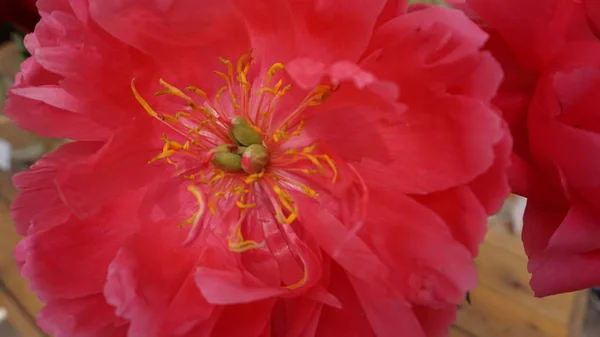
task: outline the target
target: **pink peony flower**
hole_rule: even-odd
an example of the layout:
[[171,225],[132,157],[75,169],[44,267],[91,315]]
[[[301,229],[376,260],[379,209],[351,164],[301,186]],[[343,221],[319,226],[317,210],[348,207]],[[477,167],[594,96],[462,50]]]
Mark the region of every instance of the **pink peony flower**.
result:
[[487,52],[479,51],[488,37],[460,12],[436,7],[407,14],[404,1],[227,1],[39,0],[42,21],[25,41],[33,57],[25,62],[5,112],[21,126],[45,136],[74,139],[14,179],[21,193],[12,206],[17,230],[26,236],[15,251],[24,276],[46,305],[39,317],[40,327],[56,336],[365,336],[444,336],[455,317],[456,306],[477,283],[473,260],[485,231],[486,216],[499,208],[508,190],[504,172],[511,144],[500,117],[488,105],[501,79],[500,68]]
[[599,221],[600,193],[598,177],[600,166],[597,155],[600,144],[598,119],[600,86],[600,42],[598,38],[600,22],[598,1],[586,1],[548,0],[532,2],[513,0],[468,0],[469,5],[486,21],[491,37],[487,47],[502,64],[506,77],[494,102],[503,111],[515,141],[513,163],[510,171],[512,190],[529,198],[524,221],[523,240],[529,259],[529,270],[533,273],[531,285],[537,296],[543,296],[587,288],[600,284],[600,228]]

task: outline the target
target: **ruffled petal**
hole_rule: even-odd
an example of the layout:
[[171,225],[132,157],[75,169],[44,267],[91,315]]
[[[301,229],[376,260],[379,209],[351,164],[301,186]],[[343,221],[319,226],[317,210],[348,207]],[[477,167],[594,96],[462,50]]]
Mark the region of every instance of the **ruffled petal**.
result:
[[279,285],[276,280],[272,280],[272,284],[266,284],[258,277],[261,275],[254,275],[243,268],[237,256],[227,248],[226,242],[213,238],[209,248],[206,249],[203,255],[202,263],[197,269],[195,277],[196,283],[202,294],[209,303],[216,305],[230,305],[254,302],[273,298],[284,294],[288,291]]
[[374,337],[373,332],[368,319],[364,316],[362,307],[357,297],[356,292],[343,269],[338,264],[332,264],[330,290],[341,302],[343,307],[341,309],[325,306],[322,311],[315,337],[344,336],[349,336]]
[[447,337],[449,334],[449,328],[456,320],[457,313],[456,306],[452,305],[447,305],[441,308],[421,307],[414,307],[414,311],[418,318],[428,337]]
[[[495,160],[494,146],[503,136],[500,119],[491,109],[480,102],[464,98],[433,98],[424,106],[417,109],[410,109],[402,116],[403,124],[387,126],[381,137],[385,137],[385,143],[389,145],[390,158],[384,163],[372,161],[363,163],[363,171],[381,184],[388,184],[399,192],[415,194],[424,194],[441,190],[468,183],[489,169]],[[388,169],[402,179],[390,179],[385,173]]]
[[533,260],[542,255],[546,248],[552,235],[561,224],[568,211],[568,207],[563,206],[559,207],[542,203],[534,199],[528,199],[524,217],[524,225],[522,236],[523,243],[527,254],[530,259],[529,266],[529,271],[532,272],[537,268],[536,264]]
[[428,193],[467,183],[488,170],[494,161],[494,147],[504,136],[500,117],[487,103],[498,88],[501,78],[500,66],[481,50],[487,38],[486,34],[480,30],[461,12],[437,7],[431,7],[399,17],[382,26],[376,34],[370,47],[371,54],[361,63],[362,67],[382,80],[396,82],[400,91],[399,101],[407,105],[407,110],[396,124],[388,125],[381,131],[390,152],[386,165],[394,168],[401,178],[390,182],[402,185],[402,190],[407,193]]
[[341,1],[337,0],[321,1],[286,1],[264,0],[249,2],[242,0],[229,0],[237,9],[246,22],[257,57],[267,67],[276,62],[286,62],[299,55],[317,60],[327,64],[340,60],[357,61],[367,46],[377,19],[385,4],[383,0],[363,0]]
[[136,220],[141,193],[133,193],[117,199],[112,203],[104,207],[101,213],[91,218],[85,219],[78,219],[72,216],[65,223],[26,237],[18,245],[17,249],[22,260],[21,274],[30,280],[30,287],[43,300],[59,299],[63,298],[68,299],[93,295],[101,293],[106,279],[108,265],[115,256],[119,248],[131,234],[137,230],[139,224]]
[[160,138],[154,130],[150,119],[143,119],[116,132],[111,138],[98,152],[82,161],[70,163],[58,172],[55,182],[64,203],[78,216],[87,216],[93,213],[115,198],[123,194],[137,189],[153,181],[159,181],[171,174],[161,165],[149,165],[148,162],[159,153],[161,147]]
[[494,145],[494,149],[495,157],[494,162],[488,170],[472,181],[469,185],[470,188],[477,197],[488,215],[492,215],[500,210],[506,198],[511,191],[508,179],[507,171],[511,163],[510,159],[512,152],[512,137],[505,122],[503,124],[503,136],[501,140]]
[[598,226],[598,217],[594,215],[594,206],[579,197],[575,197],[572,205],[561,224],[552,235],[549,241],[547,251],[552,252],[570,254],[592,252],[590,251],[600,250],[600,242],[597,241],[600,236],[600,226]]
[[592,25],[595,30],[596,34],[600,34],[600,5],[597,1],[591,0],[583,0],[584,7],[587,15],[590,20]]
[[67,138],[79,140],[100,140],[108,138],[108,130],[96,123],[88,117],[79,113],[78,100],[53,83],[56,77],[40,67],[39,63],[35,59],[31,58],[23,63],[21,72],[18,76],[15,86],[8,92],[9,98],[3,113],[24,129],[34,132],[41,136],[59,138]]
[[546,66],[564,45],[568,38],[585,39],[594,39],[593,34],[586,23],[582,2],[551,0],[553,1],[531,1],[525,2],[517,0],[495,0],[491,1],[481,0],[466,0],[470,7],[490,25],[500,32],[517,56],[529,70],[539,70]]
[[433,305],[441,303],[449,303],[460,304],[464,299],[465,293],[476,286],[477,277],[471,254],[466,248],[454,239],[449,228],[436,213],[412,199],[396,192],[385,185],[373,184],[367,176],[366,180],[371,192],[371,202],[369,206],[369,219],[366,223],[364,230],[369,243],[393,273],[393,279],[401,283],[411,301],[423,305]]
[[416,337],[426,337],[425,333],[419,322],[413,312],[411,306],[407,300],[396,291],[392,290],[390,285],[384,285],[371,282],[370,280],[360,279],[350,276],[351,282],[356,291],[366,316],[373,329],[373,334],[378,337],[393,337],[397,336],[399,331],[403,331],[408,335]]
[[70,337],[74,336],[87,337],[127,337],[127,322],[115,315],[114,308],[106,303],[106,299],[100,294],[85,297],[55,300],[49,301],[39,314],[37,321],[39,326],[45,331],[56,337]]
[[200,331],[208,335],[214,323],[213,311],[216,309],[203,298],[194,281],[194,272],[202,251],[201,244],[183,246],[188,233],[185,228],[177,228],[177,222],[168,220],[159,223],[148,224],[125,243],[114,260],[110,264],[104,293],[109,303],[116,307],[117,314],[130,322],[129,336],[161,337],[166,336],[189,336]]
[[537,297],[542,297],[560,293],[565,293],[597,286],[600,278],[600,252],[595,251],[587,253],[579,254],[557,255],[550,255],[537,259],[530,260],[530,263],[535,263],[538,267],[532,271],[533,275],[530,283],[533,290]]
[[19,234],[23,235],[45,230],[56,225],[66,222],[70,214],[68,207],[63,203],[54,182],[54,178],[62,167],[70,163],[82,160],[93,154],[101,147],[101,143],[95,142],[77,142],[65,144],[54,153],[46,155],[39,160],[27,171],[15,175],[12,182],[20,192],[11,205],[11,215]]
[[427,196],[416,198],[422,203],[426,205],[444,219],[454,238],[465,246],[471,252],[472,256],[477,256],[479,246],[483,241],[487,228],[487,212],[471,189],[467,187],[460,187],[436,193]]

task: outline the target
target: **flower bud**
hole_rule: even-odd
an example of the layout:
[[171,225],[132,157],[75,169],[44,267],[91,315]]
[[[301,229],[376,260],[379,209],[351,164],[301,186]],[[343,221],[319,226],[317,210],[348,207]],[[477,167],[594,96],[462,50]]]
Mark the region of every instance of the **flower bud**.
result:
[[246,148],[242,156],[241,165],[244,171],[251,174],[258,173],[262,171],[268,163],[269,159],[269,154],[267,149],[265,146],[257,144],[252,144]]
[[230,145],[222,145],[215,148],[211,151],[212,153],[211,163],[216,167],[229,172],[238,172],[242,171],[241,160],[242,159],[240,155],[230,152]]
[[235,116],[237,117],[233,117],[231,126],[229,128],[229,134],[230,138],[238,144],[244,146],[248,146],[254,144],[262,144],[262,137],[260,133],[257,129],[250,124],[247,120],[239,116]]

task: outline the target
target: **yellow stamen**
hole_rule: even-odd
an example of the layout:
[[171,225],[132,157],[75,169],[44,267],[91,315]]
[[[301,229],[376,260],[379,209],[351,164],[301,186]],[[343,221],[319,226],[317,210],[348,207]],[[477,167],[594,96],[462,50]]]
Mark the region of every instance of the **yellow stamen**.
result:
[[264,170],[258,173],[248,175],[248,177],[243,181],[247,184],[251,184],[261,179],[264,175]]
[[188,191],[193,194],[193,195],[196,199],[198,204],[198,210],[193,218],[191,231],[193,231],[196,227],[200,221],[201,218],[205,211],[205,204],[204,199],[201,192],[199,191],[195,185],[189,185],[188,187]]
[[297,282],[294,284],[286,286],[284,286],[284,288],[292,290],[299,288],[305,284],[308,278],[308,271],[306,267],[306,265],[304,265],[303,268],[303,275],[301,279]]
[[131,82],[131,88],[133,92],[134,96],[138,102],[146,111],[149,115],[153,117],[158,118],[158,114],[148,103],[145,99],[143,99],[137,90],[135,86],[135,80],[134,78]]
[[270,83],[270,82],[275,74],[280,70],[281,70],[285,68],[283,64],[281,63],[276,63],[272,65],[267,72],[266,83],[268,86]]

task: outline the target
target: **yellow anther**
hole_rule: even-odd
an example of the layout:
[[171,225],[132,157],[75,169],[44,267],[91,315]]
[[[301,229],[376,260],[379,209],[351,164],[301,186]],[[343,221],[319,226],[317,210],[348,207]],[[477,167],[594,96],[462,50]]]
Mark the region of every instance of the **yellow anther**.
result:
[[164,90],[158,91],[154,96],[158,96],[166,94],[170,94],[183,99],[193,104],[193,100],[187,95],[177,88],[168,83],[161,78],[158,82],[166,89]]
[[229,83],[230,79],[228,75],[224,73],[217,71],[213,71],[214,74],[220,77],[224,80]]
[[234,241],[230,239],[228,243],[228,247],[230,251],[238,253],[241,253],[246,251],[255,249],[259,249],[265,246],[265,242],[259,243],[258,242],[251,240],[247,240],[240,242],[234,242]]
[[283,69],[285,68],[283,64],[281,63],[276,63],[272,65],[267,72],[266,84],[268,85],[272,79],[272,78],[278,71]]
[[338,175],[338,171],[334,161],[327,155],[322,155],[323,158],[327,163],[331,169],[333,173],[332,183],[335,183],[337,179]]
[[256,207],[256,204],[245,204],[241,201],[237,201],[235,205],[241,209],[253,208]]
[[198,224],[199,223],[202,216],[204,214],[206,205],[205,206],[204,198],[202,194],[195,185],[189,185],[188,187],[188,191],[195,197],[198,204],[198,210],[193,218],[191,231],[195,230],[194,229]]
[[178,124],[179,122],[179,120],[177,118],[170,115],[168,115],[164,114],[166,115],[161,115],[160,119],[161,118],[164,122],[165,121],[175,124]]
[[290,212],[290,213],[287,217],[284,215],[280,205],[277,205],[276,210],[276,216],[275,216],[277,221],[282,224],[290,224],[294,222],[298,215],[298,211],[292,212]]
[[303,184],[299,184],[300,188],[302,188],[304,192],[307,196],[311,198],[315,198],[319,196],[319,194],[314,190],[307,186]]
[[308,278],[308,272],[305,264],[303,267],[303,276],[299,281],[294,284],[286,286],[284,286],[284,288],[292,290],[299,288],[305,284]]
[[138,102],[150,116],[157,118],[158,118],[158,114],[156,112],[148,103],[145,99],[143,99],[137,90],[135,86],[135,79],[132,79],[131,84],[131,88],[133,92],[134,96]]
[[292,134],[292,136],[300,136],[300,133],[304,126],[305,121],[303,120],[301,120],[297,128],[296,129]]
[[162,152],[158,155],[150,160],[148,163],[151,164],[157,161],[168,157],[174,154],[176,152],[172,150],[168,150]]
[[181,111],[176,113],[175,118],[180,119],[178,118],[184,117],[188,117],[188,118],[192,117],[192,115],[186,112]]
[[220,88],[217,92],[215,96],[215,98],[217,101],[220,100],[221,95],[229,88],[226,86],[224,86]]
[[184,89],[186,91],[191,91],[205,98],[207,98],[208,97],[206,93],[202,90],[194,86],[189,86]]
[[259,180],[263,177],[264,173],[264,171],[261,171],[261,172],[253,174],[248,175],[248,177],[243,181],[247,184],[251,184]]
[[311,153],[314,151],[317,146],[317,143],[314,143],[311,145],[303,148],[302,153],[306,154]]

